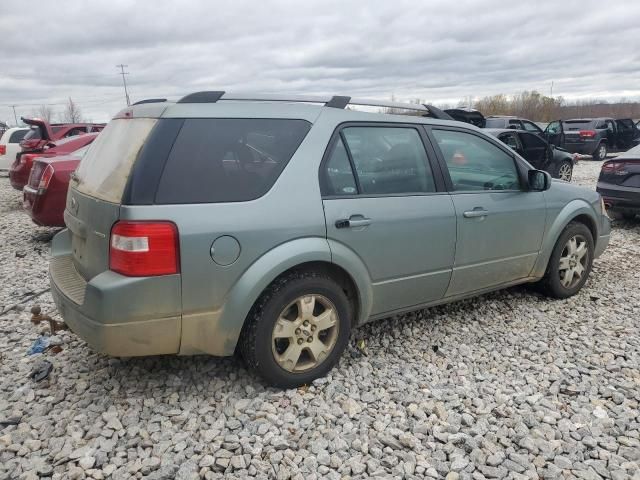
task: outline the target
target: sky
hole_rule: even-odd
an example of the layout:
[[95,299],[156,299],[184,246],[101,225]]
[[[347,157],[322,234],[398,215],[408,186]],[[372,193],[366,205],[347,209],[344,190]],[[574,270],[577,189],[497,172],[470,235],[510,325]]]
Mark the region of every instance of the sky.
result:
[[131,101],[157,97],[177,99],[185,94],[202,90],[303,94],[332,94],[402,101],[419,99],[436,104],[457,104],[464,99],[534,90],[553,95],[570,99],[640,100],[640,3],[636,0],[607,1],[599,0],[524,1],[464,0],[275,1],[265,0],[204,1],[124,0],[96,1],[0,0],[0,121],[13,122],[13,104],[18,116],[32,116],[41,104],[48,104],[59,117],[69,96],[76,102],[86,120],[106,121],[126,105],[118,64],[125,64]]

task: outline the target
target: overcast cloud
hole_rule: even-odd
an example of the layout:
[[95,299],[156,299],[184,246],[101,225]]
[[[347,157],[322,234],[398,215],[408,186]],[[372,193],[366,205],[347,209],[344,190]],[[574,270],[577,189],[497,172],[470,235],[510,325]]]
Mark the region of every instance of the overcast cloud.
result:
[[140,1],[37,1],[0,0],[0,120],[14,120],[10,105],[17,104],[17,116],[31,114],[38,104],[49,103],[60,114],[69,95],[78,103],[85,117],[103,122],[124,106],[122,83],[115,64],[128,64],[128,83],[132,101],[153,97],[175,98],[197,90],[214,90],[319,94],[331,93],[388,99],[393,95],[400,100],[419,98],[435,103],[456,103],[465,97],[535,90],[548,94],[553,80],[553,94],[567,98],[640,99],[640,3],[636,1],[573,0],[524,2],[483,0],[409,1],[234,1],[230,2]]

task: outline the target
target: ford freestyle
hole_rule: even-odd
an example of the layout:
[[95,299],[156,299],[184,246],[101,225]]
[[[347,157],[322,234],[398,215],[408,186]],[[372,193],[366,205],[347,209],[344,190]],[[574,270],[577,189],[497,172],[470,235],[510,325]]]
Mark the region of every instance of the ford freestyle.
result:
[[[55,304],[70,328],[98,351],[117,356],[180,354],[242,355],[247,364],[273,386],[290,387],[309,383],[333,368],[348,343],[351,331],[365,322],[522,283],[535,283],[552,298],[574,296],[585,284],[593,262],[609,244],[610,224],[598,192],[552,179],[548,173],[536,169],[498,139],[469,124],[453,121],[431,106],[406,104],[384,104],[345,97],[308,98],[226,94],[222,92],[197,92],[175,102],[150,102],[130,107],[119,113],[98,136],[71,178],[64,217],[67,228],[54,237],[49,271]],[[370,113],[345,108],[349,105],[375,105],[412,110],[422,116]]]

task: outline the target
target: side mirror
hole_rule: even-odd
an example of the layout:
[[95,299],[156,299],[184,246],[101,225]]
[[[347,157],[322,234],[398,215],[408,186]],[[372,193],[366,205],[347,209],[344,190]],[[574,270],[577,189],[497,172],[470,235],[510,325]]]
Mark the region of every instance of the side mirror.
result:
[[551,186],[551,178],[550,174],[544,171],[540,170],[528,170],[528,183],[530,191],[544,191],[548,190]]

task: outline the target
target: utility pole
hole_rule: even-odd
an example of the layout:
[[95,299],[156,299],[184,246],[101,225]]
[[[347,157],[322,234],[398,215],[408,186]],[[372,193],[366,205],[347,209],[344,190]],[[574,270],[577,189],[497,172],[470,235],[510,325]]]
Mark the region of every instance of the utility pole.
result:
[[553,97],[553,89],[554,83],[552,80],[550,90],[550,97]]
[[15,125],[18,126],[17,117],[15,107],[17,105],[13,105],[10,107],[12,107],[14,115]]
[[123,83],[125,94],[127,106],[130,106],[130,101],[127,89],[126,81],[125,76],[129,73],[124,71],[124,68],[129,66],[127,65],[120,64],[115,66],[117,67],[115,68],[120,68],[123,81]]

